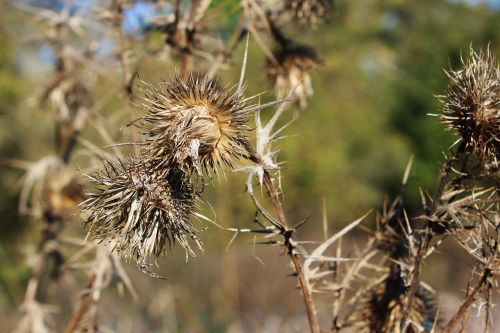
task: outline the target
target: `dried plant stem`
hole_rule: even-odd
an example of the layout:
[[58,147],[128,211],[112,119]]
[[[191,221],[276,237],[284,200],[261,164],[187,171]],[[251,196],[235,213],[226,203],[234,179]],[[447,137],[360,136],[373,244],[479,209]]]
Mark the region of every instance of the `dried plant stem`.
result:
[[[112,21],[112,29],[117,46],[117,56],[122,68],[122,82],[123,89],[127,98],[127,107],[131,122],[135,120],[133,112],[133,104],[132,106],[134,76],[131,63],[130,62],[130,53],[131,51],[127,45],[127,41],[122,29],[123,15],[123,10],[126,3],[121,3],[117,0],[112,1],[112,11],[114,15]],[[132,126],[128,129],[131,131],[131,138],[133,142],[136,142],[138,138],[138,134],[134,126]],[[134,150],[138,147],[134,146]]]
[[[299,254],[294,251],[295,247],[291,233],[289,234],[284,234],[284,239],[288,252],[288,254],[291,258],[298,278],[304,301],[311,333],[319,333],[320,331],[317,319],[315,306],[312,297],[312,291],[303,271],[302,264]],[[277,215],[280,223],[285,227],[287,227],[287,222],[279,195],[275,188],[270,175],[268,171],[264,171],[264,183],[269,193],[270,198]]]
[[445,333],[450,333],[455,327],[463,318],[467,314],[469,309],[472,305],[476,299],[478,294],[483,288],[488,281],[488,279],[492,274],[491,269],[485,269],[480,279],[472,291],[467,297],[460,307],[456,314],[449,321],[444,328],[442,332]]
[[74,311],[63,331],[65,333],[72,333],[77,329],[79,324],[87,311],[92,301],[92,290],[96,278],[96,274],[91,274],[88,279],[87,290],[83,291],[80,296],[78,307]]
[[[413,266],[413,270],[410,285],[407,294],[407,300],[403,310],[403,314],[401,322],[402,329],[407,326],[408,317],[414,302],[416,292],[420,283],[420,276],[423,263],[429,247],[430,243],[434,236],[432,229],[431,221],[427,220],[417,252]],[[432,205],[431,207],[425,207],[427,216],[432,216],[441,202],[441,198],[448,183],[448,179],[452,171],[453,162],[457,160],[459,156],[461,156],[465,149],[465,144],[463,141],[453,155],[447,159],[445,163],[444,163],[442,175],[437,189],[434,195]],[[460,170],[464,170],[468,159],[466,157]],[[449,200],[450,202],[453,198]]]

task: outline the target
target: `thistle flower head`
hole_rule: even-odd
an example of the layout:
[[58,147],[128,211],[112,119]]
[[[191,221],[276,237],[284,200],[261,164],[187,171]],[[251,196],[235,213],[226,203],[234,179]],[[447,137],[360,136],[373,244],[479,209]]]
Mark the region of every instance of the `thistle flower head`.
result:
[[199,172],[202,167],[206,170],[213,169],[216,173],[216,167],[224,165],[233,166],[232,158],[247,157],[247,116],[255,107],[246,105],[246,100],[242,98],[241,93],[237,88],[232,88],[220,90],[215,81],[199,76],[190,75],[186,81],[176,77],[170,82],[163,82],[163,87],[159,89],[145,82],[142,88],[145,95],[141,104],[147,111],[141,124],[153,158],[158,161],[159,167],[173,163],[183,168],[195,167]]
[[313,89],[310,75],[310,71],[321,63],[313,49],[303,46],[296,46],[298,47],[286,48],[275,54],[277,63],[269,62],[267,68],[268,75],[274,86],[276,97],[279,99],[284,99],[290,95],[297,99],[300,108],[304,109],[307,105],[308,98],[313,95]]
[[[361,332],[378,332],[389,333],[399,331],[403,315],[406,288],[400,276],[396,273],[392,272],[385,280],[370,289],[361,306],[358,318],[361,324]],[[422,288],[418,288],[412,307],[409,312],[408,318],[411,324],[408,326],[407,331],[413,333],[430,331],[435,321],[437,311],[435,302],[434,295]]]
[[316,25],[319,22],[328,20],[331,8],[333,7],[332,0],[288,0],[286,4],[287,9],[291,11],[300,24],[304,24],[311,23],[312,25]]
[[464,64],[464,69],[448,72],[450,82],[447,93],[439,98],[442,105],[441,121],[451,130],[455,131],[462,137],[468,150],[474,152],[482,159],[486,161],[497,161],[500,153],[500,71],[498,63],[489,51],[477,53],[471,50],[470,57]]
[[165,255],[167,248],[177,241],[185,250],[187,254],[194,255],[187,238],[191,238],[201,250],[201,245],[195,234],[196,230],[190,225],[189,218],[194,210],[195,195],[189,179],[183,172],[173,169],[169,169],[162,172],[152,171],[148,163],[131,159],[122,159],[111,162],[106,162],[98,172],[87,176],[91,183],[95,186],[95,190],[87,195],[83,210],[89,214],[86,224],[90,236],[99,242],[103,242],[112,246],[113,250],[128,260],[136,260],[140,266],[148,262],[147,257]]

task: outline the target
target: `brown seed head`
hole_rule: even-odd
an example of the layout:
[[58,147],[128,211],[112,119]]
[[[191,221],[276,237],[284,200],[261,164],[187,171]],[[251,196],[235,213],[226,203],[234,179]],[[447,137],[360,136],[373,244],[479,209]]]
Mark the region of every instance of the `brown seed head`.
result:
[[170,247],[176,241],[191,255],[195,256],[188,242],[188,238],[193,239],[201,250],[201,245],[195,234],[196,230],[190,225],[189,218],[194,212],[195,195],[189,179],[181,170],[169,169],[161,173],[153,170],[148,163],[129,159],[122,159],[111,162],[107,161],[97,173],[86,176],[95,187],[95,190],[89,194],[83,205],[83,210],[90,213],[86,223],[89,234],[96,240],[111,245],[115,251],[128,260],[136,260],[138,264],[143,265],[151,255],[157,256],[164,255],[167,250],[167,243]]
[[183,169],[194,167],[199,170],[201,166],[206,170],[211,169],[215,171],[217,166],[227,165],[232,166],[232,158],[247,157],[246,148],[248,144],[246,138],[248,114],[253,110],[254,106],[247,106],[239,91],[235,88],[220,90],[217,86],[216,82],[199,76],[190,75],[186,82],[176,76],[171,82],[163,81],[163,87],[158,89],[149,84],[144,82],[142,88],[144,95],[141,106],[147,110],[147,114],[143,117],[141,125],[153,159],[157,161],[157,166],[162,167],[173,163]]
[[497,161],[500,153],[500,72],[498,63],[489,51],[476,53],[471,49],[470,57],[464,65],[464,69],[447,72],[450,80],[447,94],[438,97],[442,105],[441,121],[450,129],[460,134],[465,143],[468,150],[474,152],[485,161]]

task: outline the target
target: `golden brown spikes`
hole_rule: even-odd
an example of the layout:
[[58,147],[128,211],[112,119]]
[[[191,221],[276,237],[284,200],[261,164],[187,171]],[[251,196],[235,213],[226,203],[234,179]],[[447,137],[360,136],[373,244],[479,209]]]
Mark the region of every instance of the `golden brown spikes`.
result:
[[500,72],[498,63],[489,51],[477,53],[471,49],[470,57],[464,64],[464,69],[448,72],[450,82],[447,93],[439,98],[442,105],[441,121],[451,130],[455,131],[462,137],[468,150],[474,152],[484,161],[497,163],[500,152]]
[[235,87],[223,90],[219,89],[216,82],[199,76],[190,75],[186,81],[176,77],[170,82],[164,81],[161,88],[155,88],[151,84],[143,82],[142,89],[144,96],[140,104],[147,112],[143,118],[140,126],[143,130],[153,160],[157,161],[157,168],[173,164],[185,170],[194,167],[200,172],[202,168],[206,170],[211,169],[216,172],[216,167],[224,165],[233,166],[233,158],[247,157],[247,117],[256,107],[246,105],[246,101]]

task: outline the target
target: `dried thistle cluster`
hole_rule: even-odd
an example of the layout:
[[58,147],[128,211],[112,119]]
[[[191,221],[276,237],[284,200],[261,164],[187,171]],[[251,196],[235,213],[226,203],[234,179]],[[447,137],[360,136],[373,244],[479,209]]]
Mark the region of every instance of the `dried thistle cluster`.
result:
[[462,138],[469,150],[473,151],[484,160],[497,163],[500,152],[500,69],[497,61],[490,51],[476,53],[471,48],[470,56],[464,64],[464,69],[448,72],[450,83],[447,94],[440,96],[443,107],[441,118],[442,122],[451,130],[456,131]]
[[141,266],[146,267],[149,257],[163,255],[176,241],[185,249],[187,255],[196,255],[189,244],[191,238],[201,250],[202,246],[196,235],[196,230],[190,223],[190,217],[197,216],[195,204],[199,194],[192,181],[193,176],[203,179],[224,166],[233,167],[235,158],[249,158],[250,145],[246,137],[248,116],[266,105],[248,105],[248,99],[243,97],[242,84],[221,90],[215,81],[196,75],[190,75],[186,81],[176,76],[169,82],[163,81],[160,89],[143,80],[141,87],[143,95],[137,104],[146,112],[137,122],[142,134],[139,152],[128,158],[105,162],[102,168],[87,177],[95,188],[83,205],[89,215],[87,225],[90,235],[98,241],[110,244],[113,250],[129,260],[134,260]]

